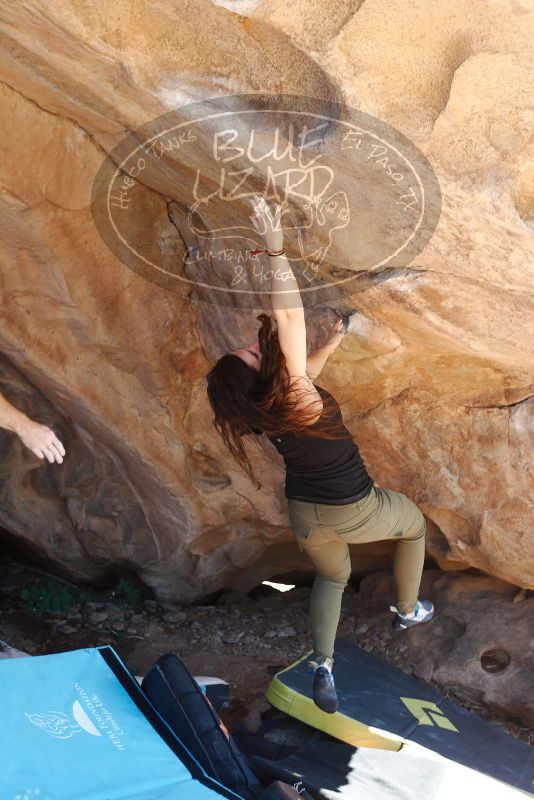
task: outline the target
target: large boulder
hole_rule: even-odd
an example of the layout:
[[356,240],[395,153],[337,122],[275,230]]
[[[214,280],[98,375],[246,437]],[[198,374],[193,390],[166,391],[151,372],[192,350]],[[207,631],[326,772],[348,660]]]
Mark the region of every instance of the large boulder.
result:
[[[526,593],[518,593],[515,587],[490,577],[475,575],[429,571],[424,573],[421,588],[421,596],[431,599],[436,609],[433,621],[412,628],[403,634],[416,675],[469,702],[471,706],[487,707],[523,725],[530,726],[534,725],[534,687],[532,681],[534,666],[534,653],[532,647],[532,620],[534,612],[534,597],[527,598]],[[360,585],[360,593],[367,598],[391,598],[392,588],[391,576],[376,573],[363,579]]]
[[[532,523],[532,222],[534,216],[530,94],[534,74],[529,49],[534,31],[534,14],[511,0],[423,7],[414,2],[331,2],[316,15],[317,4],[301,1],[293,10],[282,2],[231,3],[193,0],[161,10],[145,0],[100,2],[97,9],[79,0],[31,1],[2,10],[0,214],[1,392],[31,415],[55,427],[68,446],[62,466],[41,464],[8,433],[0,433],[2,453],[0,523],[14,541],[74,578],[103,581],[119,567],[136,572],[161,598],[190,600],[227,587],[247,588],[261,579],[308,568],[289,532],[281,460],[269,444],[250,445],[251,461],[264,486],[257,492],[224,448],[212,426],[203,378],[214,360],[226,350],[252,341],[258,326],[253,311],[219,307],[168,291],[130,270],[111,254],[96,230],[91,213],[91,189],[101,164],[128,132],[187,102],[228,93],[284,92],[348,102],[398,128],[428,156],[438,176],[443,199],[441,221],[417,262],[387,270],[360,285],[351,305],[357,311],[346,338],[321,375],[321,382],[341,399],[344,416],[377,483],[409,494],[429,519],[429,552],[444,569],[474,566],[520,587],[534,586],[534,535]],[[138,236],[156,250],[185,255],[180,221],[186,199],[179,175],[153,171],[140,184],[142,211],[136,221]],[[306,308],[311,343],[320,342],[336,315],[328,308]],[[354,561],[358,572],[384,565],[386,548]]]

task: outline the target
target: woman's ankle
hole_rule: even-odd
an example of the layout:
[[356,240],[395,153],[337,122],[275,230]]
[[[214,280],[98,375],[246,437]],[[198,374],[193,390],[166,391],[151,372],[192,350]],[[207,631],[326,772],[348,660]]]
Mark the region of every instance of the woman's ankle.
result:
[[397,613],[407,618],[413,617],[416,611],[418,600],[412,605],[402,604],[398,604],[396,607]]
[[333,657],[328,656],[324,654],[314,652],[311,659],[309,663],[315,670],[320,667],[324,667],[331,672],[333,667]]

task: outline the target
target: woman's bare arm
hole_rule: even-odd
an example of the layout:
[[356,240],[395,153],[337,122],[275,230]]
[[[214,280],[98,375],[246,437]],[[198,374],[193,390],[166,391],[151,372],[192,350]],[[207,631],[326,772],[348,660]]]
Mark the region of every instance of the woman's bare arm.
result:
[[[317,390],[313,385],[312,380],[307,371],[308,366],[305,316],[299,292],[300,307],[294,304],[289,308],[282,308],[276,303],[275,294],[273,294],[273,312],[277,321],[277,327],[280,346],[286,360],[286,366],[292,379],[291,384],[294,390],[289,396],[295,395],[296,406],[306,410],[312,405],[316,411],[315,419],[310,420],[310,424],[320,417],[323,409],[322,399]],[[298,285],[287,259],[284,255],[270,259],[274,261],[283,263],[284,272],[289,270],[298,292]],[[273,282],[276,287],[276,282],[274,278]]]
[[[298,284],[285,253],[275,257],[269,256],[270,267],[272,271],[271,282],[271,300],[274,314],[277,321],[279,343],[286,360],[286,366],[290,375],[292,390],[289,395],[295,395],[296,407],[309,409],[312,404],[317,411],[316,419],[321,415],[323,408],[322,399],[306,372],[307,356],[306,330],[304,310]],[[267,248],[275,252],[283,248],[283,231],[280,225],[281,206],[278,206],[273,216],[264,198],[256,198],[253,202],[254,214],[251,218],[256,228],[263,236]]]
[[332,332],[329,337],[328,341],[321,347],[317,349],[314,353],[309,355],[307,359],[306,372],[310,379],[315,380],[322,370],[328,358],[338,347],[345,333],[342,319],[339,319],[336,323]]
[[313,382],[320,374],[328,358],[332,354],[332,349],[325,346],[318,349],[312,354],[308,355],[306,366],[306,373]]

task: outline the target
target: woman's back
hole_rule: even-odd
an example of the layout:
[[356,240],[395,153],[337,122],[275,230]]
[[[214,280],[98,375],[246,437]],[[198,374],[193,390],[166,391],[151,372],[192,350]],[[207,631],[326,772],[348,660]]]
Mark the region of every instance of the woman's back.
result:
[[[335,408],[334,418],[347,438],[337,440],[318,437],[302,436],[288,432],[280,435],[268,437],[278,451],[283,456],[286,467],[285,497],[318,503],[335,504],[347,504],[360,500],[370,492],[374,482],[366,470],[357,445],[343,422],[340,408],[336,400],[326,389],[314,384],[323,399],[328,401]],[[310,427],[318,426],[321,418]]]

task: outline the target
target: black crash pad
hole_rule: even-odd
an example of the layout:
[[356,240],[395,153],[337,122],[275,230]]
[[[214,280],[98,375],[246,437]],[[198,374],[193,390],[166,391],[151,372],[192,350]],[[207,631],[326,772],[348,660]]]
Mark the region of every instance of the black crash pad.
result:
[[273,706],[311,726],[356,747],[372,747],[388,750],[399,750],[404,742],[414,742],[447,758],[523,791],[534,792],[534,749],[481,718],[446,699],[435,690],[346,640],[338,638],[335,644],[334,674],[339,700],[339,708],[337,714],[327,714],[316,707],[311,697],[312,675],[308,667],[309,654],[275,676],[268,687],[267,698]]

